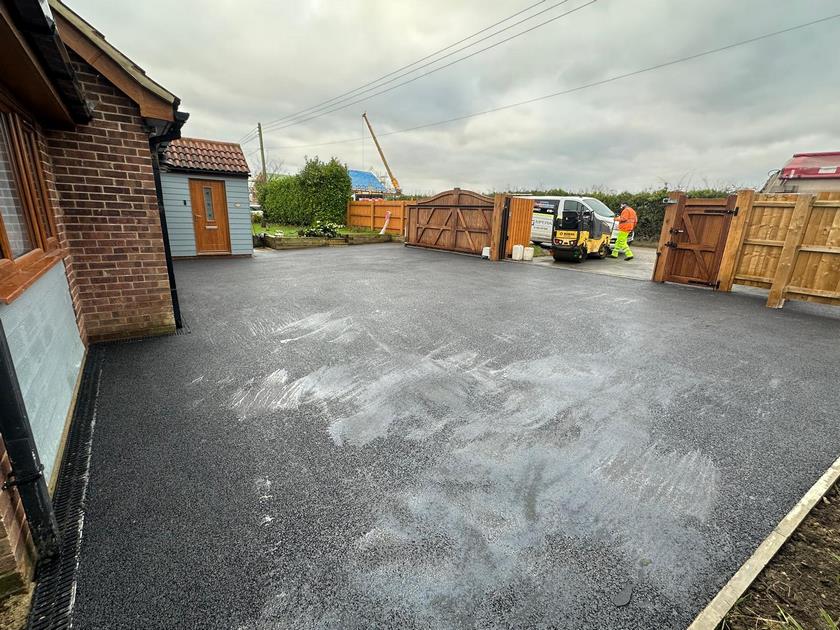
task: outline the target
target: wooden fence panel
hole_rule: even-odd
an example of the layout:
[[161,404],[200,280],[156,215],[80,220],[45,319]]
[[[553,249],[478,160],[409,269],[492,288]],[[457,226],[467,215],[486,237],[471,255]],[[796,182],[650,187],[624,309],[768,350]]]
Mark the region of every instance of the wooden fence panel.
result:
[[412,202],[406,201],[372,200],[348,201],[347,216],[347,225],[351,227],[360,227],[378,231],[382,229],[388,212],[392,213],[390,219],[386,233],[403,235],[405,228],[406,207]]
[[[740,191],[736,203],[737,213],[728,235],[718,276],[719,290],[730,291],[733,283],[769,289],[767,307],[780,308],[788,299],[840,305],[840,193],[800,194],[757,194],[752,191]],[[666,238],[666,228],[664,224],[661,241]],[[660,271],[658,263],[654,276]],[[666,225],[670,215],[666,211]]]
[[506,256],[511,256],[513,246],[518,244],[525,246],[529,246],[531,241],[531,235],[534,200],[530,199],[511,197],[509,206],[510,210],[508,221],[508,227],[506,251]]
[[790,299],[840,305],[840,193],[821,193],[810,202],[807,214],[807,219],[796,248],[789,275],[781,290],[779,303],[771,303],[773,295],[768,300],[768,306],[780,307],[786,299]]
[[746,224],[733,279],[735,283],[769,289],[772,284],[790,226],[797,195],[756,194],[753,198],[751,207],[740,209],[747,213]]

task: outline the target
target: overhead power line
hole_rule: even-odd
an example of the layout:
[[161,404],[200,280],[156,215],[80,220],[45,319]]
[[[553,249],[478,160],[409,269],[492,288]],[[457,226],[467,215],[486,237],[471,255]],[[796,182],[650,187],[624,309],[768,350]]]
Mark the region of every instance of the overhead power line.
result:
[[[340,104],[328,110],[297,120],[293,120],[285,124],[273,124],[270,128],[274,130],[282,129],[304,123],[347,108],[398,88],[445,69],[535,30],[578,11],[596,2],[598,0],[589,0],[588,2],[501,40],[443,65],[379,91],[361,98]],[[435,61],[435,63],[464,49],[464,47]],[[414,70],[401,76],[409,74],[425,66],[421,66]],[[558,4],[563,4],[569,0],[563,0]],[[386,85],[389,81],[381,85]]]
[[[300,116],[310,111],[348,96],[362,89],[375,84],[391,76],[434,57],[441,53],[467,41],[516,17],[546,2],[548,0],[541,0],[463,38],[410,63],[400,67],[360,86],[292,114],[271,121],[266,124],[271,124]],[[240,139],[240,143],[256,139],[257,135],[255,127]],[[532,15],[529,19],[535,17],[545,11]],[[488,38],[483,38],[472,44],[476,44]],[[491,37],[501,32],[501,30],[487,37]]]
[[[504,105],[489,109],[379,134],[380,137],[396,135],[460,121],[522,106],[588,89],[700,58],[751,44],[763,40],[840,18],[839,13],[729,44],[627,72],[552,93]],[[361,137],[355,137],[323,143],[270,147],[274,150],[296,149],[341,144],[360,141]]]
[[[447,46],[433,52],[411,63],[400,67],[373,80],[363,84],[353,89],[289,115],[284,116],[266,124],[271,124],[300,116],[312,110],[318,109],[323,106],[353,94],[369,86],[377,84],[383,80],[411,67],[428,60],[493,28],[502,24],[546,2],[548,0],[541,0],[517,12]],[[494,36],[517,25],[513,24],[470,45],[471,46],[490,37]],[[545,12],[541,11],[525,19],[530,19]],[[562,2],[546,9],[547,11],[563,3]]]

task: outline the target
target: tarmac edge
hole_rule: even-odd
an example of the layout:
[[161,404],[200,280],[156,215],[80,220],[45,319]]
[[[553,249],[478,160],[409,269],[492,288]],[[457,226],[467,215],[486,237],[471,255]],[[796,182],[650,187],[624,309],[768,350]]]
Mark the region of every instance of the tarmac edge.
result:
[[824,474],[823,474],[798,503],[794,506],[718,593],[698,615],[687,630],[714,630],[734,605],[743,595],[755,579],[816,505],[840,477],[840,456]]

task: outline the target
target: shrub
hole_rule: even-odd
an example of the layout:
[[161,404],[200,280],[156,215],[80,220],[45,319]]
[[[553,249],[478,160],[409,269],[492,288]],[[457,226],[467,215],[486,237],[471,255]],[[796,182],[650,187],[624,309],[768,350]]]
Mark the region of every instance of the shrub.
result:
[[258,198],[268,221],[275,223],[298,225],[306,225],[311,223],[312,217],[310,212],[305,203],[305,199],[297,176],[282,176],[269,180],[258,191]]
[[339,224],[331,222],[324,222],[317,220],[312,226],[298,231],[299,236],[306,237],[335,238],[339,236],[339,231],[343,226]]
[[335,158],[325,163],[316,158],[307,160],[305,165],[297,176],[306,202],[310,206],[313,221],[341,223],[345,220],[347,209],[347,203],[352,193],[352,186],[350,177],[346,168]]
[[307,159],[305,166],[297,175],[274,177],[265,182],[260,182],[256,187],[257,198],[270,222],[295,225],[310,225],[317,220],[324,222],[341,223],[345,220],[347,204],[352,192],[351,182],[347,169],[334,157],[328,162],[322,162],[317,158]]

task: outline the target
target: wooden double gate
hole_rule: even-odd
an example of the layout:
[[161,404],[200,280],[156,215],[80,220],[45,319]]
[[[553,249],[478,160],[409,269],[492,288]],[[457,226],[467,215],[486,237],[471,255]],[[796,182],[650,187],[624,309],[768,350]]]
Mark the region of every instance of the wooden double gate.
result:
[[708,285],[722,291],[730,291],[735,283],[769,289],[767,307],[780,308],[787,299],[840,305],[840,193],[800,194],[762,194],[745,189],[736,196],[720,199],[687,199],[682,192],[669,195],[653,276],[654,280]]
[[514,244],[528,245],[530,238],[531,222],[533,207],[533,200],[503,195],[491,197],[470,191],[456,188],[415,203],[408,207],[406,236],[406,244],[416,246],[480,255],[485,247],[490,247],[492,259],[496,260],[510,255]]

